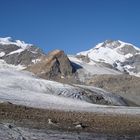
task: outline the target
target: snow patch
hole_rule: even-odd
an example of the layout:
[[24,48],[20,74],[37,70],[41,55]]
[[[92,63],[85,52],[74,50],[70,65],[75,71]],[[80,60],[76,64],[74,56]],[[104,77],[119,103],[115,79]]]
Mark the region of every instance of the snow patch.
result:
[[19,49],[15,51],[11,52],[8,54],[6,55],[10,55],[23,52],[25,49],[21,48],[22,49]]
[[0,52],[0,57],[3,57],[5,54],[5,52]]
[[34,63],[35,64],[41,61],[41,59],[35,59],[31,61]]
[[129,70],[130,69],[134,69],[136,67],[134,66],[126,65],[123,67]]
[[125,59],[126,57],[127,59],[133,56],[133,54],[129,53],[125,55]]
[[2,68],[6,69],[10,69],[9,68],[12,70],[22,70],[26,68],[25,66],[21,65],[20,64],[15,66],[16,65],[8,64],[3,60],[0,60],[0,69],[4,69]]

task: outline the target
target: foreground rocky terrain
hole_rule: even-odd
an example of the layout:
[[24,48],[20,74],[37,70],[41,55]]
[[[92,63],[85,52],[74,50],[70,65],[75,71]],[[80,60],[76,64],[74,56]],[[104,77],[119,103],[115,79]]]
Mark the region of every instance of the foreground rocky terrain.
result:
[[140,138],[139,134],[140,130],[140,116],[130,115],[132,116],[126,115],[109,115],[101,113],[81,112],[61,111],[57,110],[39,109],[31,108],[23,106],[19,106],[8,103],[3,103],[5,104],[0,104],[0,122],[1,120],[0,127],[0,138],[3,139],[13,139],[21,140],[26,139],[24,140],[46,139],[50,139],[54,140],[59,139],[63,139],[67,140],[72,139],[76,140],[80,139],[84,140],[85,139],[89,140],[92,139],[97,139],[101,140],[101,139],[105,140],[110,139],[110,140],[119,139],[125,140],[130,139],[134,139],[138,140]]
[[0,139],[27,140],[34,139],[47,139],[51,140],[60,139],[87,139],[105,139],[103,140],[112,139],[110,140],[119,139],[140,139],[140,92],[140,80],[139,75],[140,71],[139,62],[140,49],[131,44],[120,41],[104,41],[88,51],[82,52],[75,55],[66,55],[62,50],[55,50],[46,54],[41,50],[33,45],[25,43],[25,42],[8,37],[6,38],[0,38],[0,117]]
[[[11,124],[4,123],[0,124],[0,139],[3,140],[39,140],[56,140],[60,139],[59,140],[93,140],[112,140],[128,140],[132,139],[139,140],[139,136],[121,135],[117,136],[119,135],[103,134],[96,133],[78,132],[73,132],[63,131],[53,130],[31,129],[20,127],[18,125],[18,127],[12,124]],[[9,129],[8,126],[11,125],[13,126],[13,129]]]

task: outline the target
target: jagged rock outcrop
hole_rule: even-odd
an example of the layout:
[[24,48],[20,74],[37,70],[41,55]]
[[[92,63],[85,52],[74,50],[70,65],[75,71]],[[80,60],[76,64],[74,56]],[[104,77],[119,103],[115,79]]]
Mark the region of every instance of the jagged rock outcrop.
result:
[[40,56],[40,60],[39,62],[28,67],[27,66],[27,70],[32,72],[41,77],[49,79],[63,78],[67,77],[72,76],[72,75],[74,71],[74,69],[66,54],[65,55],[64,51],[59,50],[55,50],[49,53],[48,54],[48,55],[41,57]]

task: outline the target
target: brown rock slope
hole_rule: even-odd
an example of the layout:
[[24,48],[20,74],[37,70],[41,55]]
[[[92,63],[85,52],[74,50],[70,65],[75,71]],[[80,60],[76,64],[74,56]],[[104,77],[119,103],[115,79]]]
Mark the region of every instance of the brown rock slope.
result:
[[98,75],[94,76],[90,79],[86,81],[86,84],[90,85],[94,85],[94,86],[102,88],[106,90],[115,93],[113,94],[117,94],[123,97],[128,100],[130,105],[136,105],[140,106],[140,78],[138,77],[132,76],[125,74],[121,74],[123,75]]
[[49,55],[43,56],[41,57],[39,62],[28,67],[27,68],[26,70],[33,72],[33,73],[42,78],[49,79],[55,79],[53,80],[67,78],[71,76],[72,76],[73,72],[74,72],[74,68],[72,67],[71,63],[68,58],[67,55],[65,55],[64,51],[59,50],[55,50],[49,53],[47,54]]

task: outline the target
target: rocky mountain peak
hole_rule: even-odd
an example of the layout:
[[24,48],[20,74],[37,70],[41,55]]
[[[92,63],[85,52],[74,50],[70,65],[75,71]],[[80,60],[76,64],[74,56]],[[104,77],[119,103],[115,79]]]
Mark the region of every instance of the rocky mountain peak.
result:
[[117,40],[107,40],[104,42],[103,43],[101,46],[102,47],[108,47],[113,49],[119,47],[121,44],[121,42]]
[[55,51],[50,52],[46,55],[42,57],[40,57],[40,61],[37,63],[28,67],[27,66],[27,70],[28,70],[40,76],[41,77],[49,79],[62,78],[67,77],[72,75],[74,71],[74,69],[66,54],[65,55],[64,51],[58,50],[53,50]]

